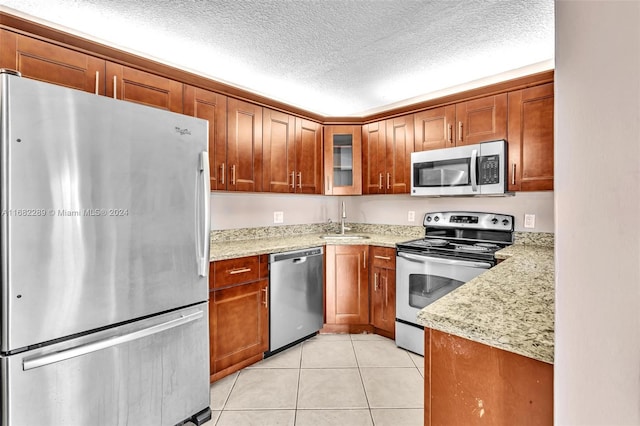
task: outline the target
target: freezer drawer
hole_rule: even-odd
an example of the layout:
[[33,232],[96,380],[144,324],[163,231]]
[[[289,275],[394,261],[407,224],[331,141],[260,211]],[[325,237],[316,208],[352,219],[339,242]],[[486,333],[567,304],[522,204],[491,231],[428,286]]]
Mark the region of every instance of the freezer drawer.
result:
[[174,425],[209,408],[208,335],[207,303],[192,307],[157,316],[54,345],[1,358],[2,390],[2,426],[53,425],[77,426]]

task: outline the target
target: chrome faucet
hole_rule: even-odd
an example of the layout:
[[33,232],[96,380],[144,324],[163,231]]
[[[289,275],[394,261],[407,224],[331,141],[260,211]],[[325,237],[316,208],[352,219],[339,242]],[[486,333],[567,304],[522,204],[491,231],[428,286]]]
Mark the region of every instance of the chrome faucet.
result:
[[341,234],[343,235],[345,234],[345,230],[351,230],[351,228],[345,226],[345,220],[347,216],[346,211],[345,203],[343,200],[342,204],[341,215]]

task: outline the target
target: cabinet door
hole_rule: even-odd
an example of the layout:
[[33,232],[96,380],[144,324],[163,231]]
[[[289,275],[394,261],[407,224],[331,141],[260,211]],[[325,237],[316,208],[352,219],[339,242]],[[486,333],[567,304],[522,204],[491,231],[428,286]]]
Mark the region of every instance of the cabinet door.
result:
[[293,116],[265,108],[263,110],[263,166],[265,191],[271,192],[288,193],[295,193],[296,185],[295,158],[295,120]]
[[369,316],[367,262],[368,246],[358,245],[333,246],[329,245],[326,249],[326,324],[369,324]]
[[226,117],[227,97],[213,92],[185,85],[184,113],[188,115],[208,120],[209,124],[209,145],[210,177],[210,186],[211,190],[221,190],[226,189],[225,173],[226,167]]
[[456,104],[456,119],[457,123],[456,136],[456,145],[466,145],[502,139],[506,139],[507,133],[507,94],[495,95]]
[[228,102],[227,157],[228,163],[227,178],[228,182],[227,189],[235,191],[248,191],[259,192],[263,190],[262,183],[262,126],[263,122],[262,115],[262,107],[229,97]]
[[325,126],[324,131],[325,190],[325,194],[338,195],[358,195],[362,193],[361,155],[362,151],[361,140],[361,126],[350,126],[342,125],[340,126]]
[[373,266],[372,271],[373,282],[371,288],[372,293],[371,298],[371,322],[373,326],[390,334],[395,335],[395,270],[387,269]]
[[136,69],[113,63],[107,61],[106,65],[107,85],[106,95],[123,100],[160,108],[170,111],[179,113],[183,113],[183,83],[162,77]]
[[322,128],[320,124],[300,118],[296,118],[295,123],[296,128],[295,132],[296,172],[296,192],[308,194],[322,194]]
[[211,375],[255,356],[259,356],[268,349],[268,279],[213,291],[210,297],[210,329]]
[[99,94],[105,94],[105,61],[79,52],[39,40],[2,30],[0,34],[0,67],[20,71],[22,76],[62,86]]
[[385,176],[386,134],[385,121],[379,122],[371,123],[363,126],[362,131],[362,145],[363,153],[362,157],[363,179],[363,194],[374,194],[385,193]]
[[371,274],[370,281],[371,303],[370,310],[371,324],[377,329],[387,333],[381,333],[390,338],[395,338],[395,313],[396,309],[395,305],[396,301],[395,292],[395,272],[396,250],[391,248],[371,246],[369,253],[371,261]]
[[422,151],[450,147],[455,146],[455,131],[454,127],[455,119],[455,105],[449,105],[424,111],[414,114],[415,144],[415,151]]
[[553,190],[554,174],[554,90],[553,83],[542,85],[509,93],[509,132],[508,136],[509,186],[509,191],[528,191]]
[[413,115],[406,116],[387,120],[386,125],[386,165],[384,179],[385,193],[410,193],[410,182],[411,155],[414,145],[414,130]]

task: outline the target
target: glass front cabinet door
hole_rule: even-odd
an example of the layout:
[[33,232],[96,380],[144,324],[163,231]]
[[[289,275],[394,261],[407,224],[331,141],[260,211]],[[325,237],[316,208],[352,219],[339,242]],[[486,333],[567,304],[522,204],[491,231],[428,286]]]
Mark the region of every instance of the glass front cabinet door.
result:
[[361,126],[355,126],[337,125],[324,127],[324,150],[325,172],[324,193],[334,195],[357,195],[362,193],[361,156]]

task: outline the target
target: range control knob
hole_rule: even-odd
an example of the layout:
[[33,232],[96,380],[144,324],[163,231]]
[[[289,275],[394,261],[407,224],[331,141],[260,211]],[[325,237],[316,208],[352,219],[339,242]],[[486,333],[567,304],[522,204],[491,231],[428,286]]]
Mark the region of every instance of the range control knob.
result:
[[439,216],[435,216],[434,219],[435,222],[438,222],[439,220]]
[[506,226],[509,225],[509,220],[507,219],[503,219],[502,222],[502,224]]
[[495,218],[491,219],[491,223],[495,225],[496,224],[498,223],[498,219],[494,217]]
[[426,219],[427,222],[431,222],[432,219],[431,216],[427,216]]

